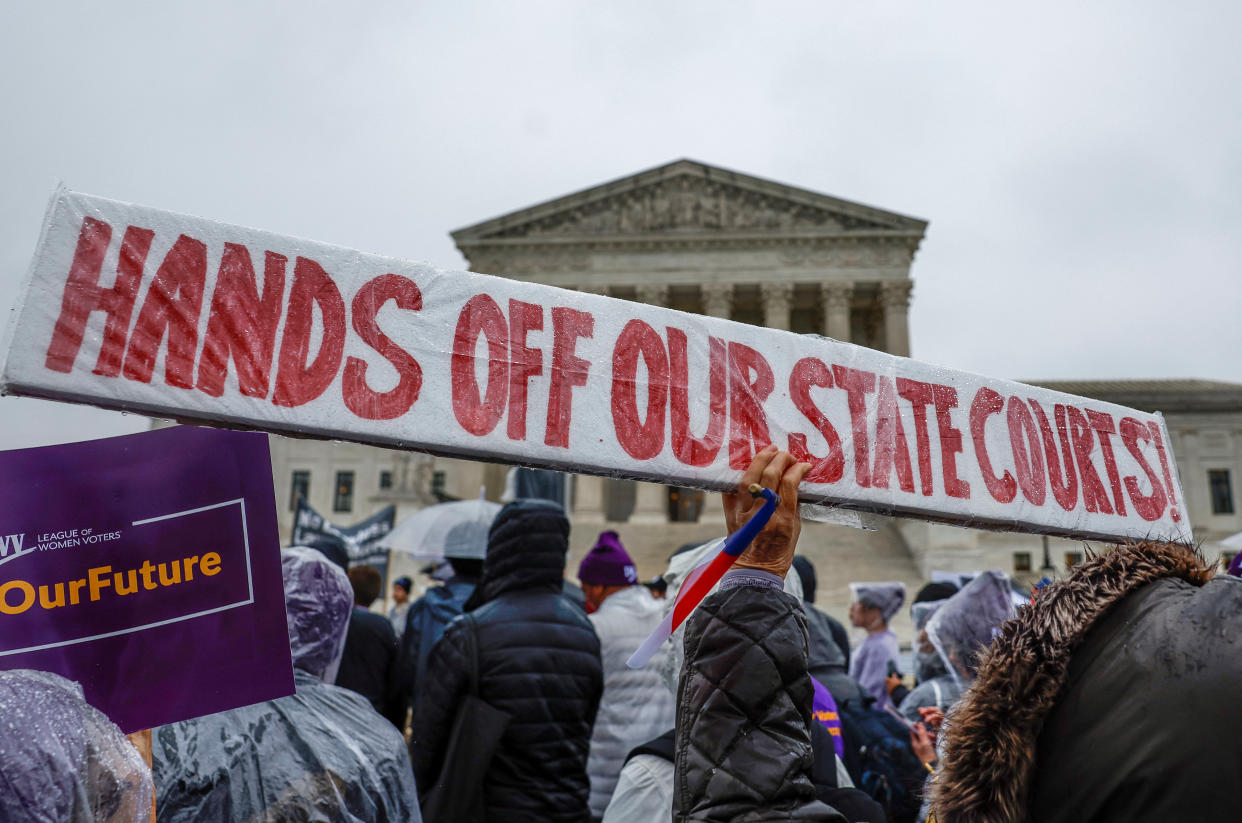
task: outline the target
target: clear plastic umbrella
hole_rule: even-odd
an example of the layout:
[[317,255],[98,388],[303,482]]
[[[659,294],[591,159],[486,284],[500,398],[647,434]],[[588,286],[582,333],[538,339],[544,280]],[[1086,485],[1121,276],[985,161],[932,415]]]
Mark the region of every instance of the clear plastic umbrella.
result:
[[443,503],[420,510],[405,518],[387,535],[379,541],[380,547],[408,553],[416,559],[437,562],[449,557],[482,559],[485,555],[489,528],[502,505],[481,499]]
[[1239,532],[1228,537],[1220,541],[1220,545],[1232,549],[1242,549],[1242,532]]

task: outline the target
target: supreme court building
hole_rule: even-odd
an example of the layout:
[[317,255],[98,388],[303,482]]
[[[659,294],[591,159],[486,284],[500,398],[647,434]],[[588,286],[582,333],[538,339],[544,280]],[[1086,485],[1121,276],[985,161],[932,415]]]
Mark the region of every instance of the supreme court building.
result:
[[[911,355],[908,317],[912,295],[911,267],[927,226],[924,220],[688,160],[681,160],[455,230],[452,236],[472,271],[586,291],[805,334],[818,334],[904,356]],[[439,500],[501,495],[507,467],[348,444],[272,437],[273,468],[282,535],[287,539],[299,494],[335,523],[351,524],[390,502],[398,504],[398,517]],[[1042,540],[1028,535],[992,535],[969,529],[882,518],[874,532],[812,522],[804,526],[799,546],[819,567],[819,603],[844,618],[849,580],[899,580],[916,589],[933,570],[970,571],[996,566],[1019,577],[1038,577],[1044,564]],[[1143,381],[1139,383],[1046,383],[1051,387],[1147,409],[1169,410],[1170,431],[1197,534],[1209,542],[1242,529],[1233,486],[1242,468],[1242,386],[1201,381]],[[670,553],[682,544],[706,540],[724,533],[718,496],[656,484],[577,475],[573,480],[570,576],[600,530],[616,529],[647,579],[663,571]],[[1059,570],[1082,556],[1082,545],[1054,539],[1048,553]]]

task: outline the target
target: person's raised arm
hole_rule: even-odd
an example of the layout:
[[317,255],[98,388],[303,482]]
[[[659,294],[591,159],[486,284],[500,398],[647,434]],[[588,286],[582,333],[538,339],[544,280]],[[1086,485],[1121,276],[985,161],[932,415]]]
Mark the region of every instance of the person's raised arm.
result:
[[771,519],[720,583],[720,590],[704,600],[686,622],[684,665],[678,691],[673,812],[675,821],[724,821],[768,815],[808,821],[844,821],[833,809],[817,800],[809,772],[813,759],[809,728],[813,691],[807,668],[807,627],[801,602],[783,592],[783,578],[791,566],[801,525],[797,513],[798,485],[811,466],[795,462],[789,454],[770,446],[756,454],[734,493],[725,495],[726,524],[732,534],[763,505],[748,492],[753,482],[777,492],[782,500]]

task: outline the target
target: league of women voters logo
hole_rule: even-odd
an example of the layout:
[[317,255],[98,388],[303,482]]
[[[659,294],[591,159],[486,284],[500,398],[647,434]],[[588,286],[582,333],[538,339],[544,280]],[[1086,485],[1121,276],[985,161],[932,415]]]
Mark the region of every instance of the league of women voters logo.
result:
[[[240,498],[132,521],[125,528],[97,531],[88,527],[35,533],[36,541],[28,543],[29,533],[4,535],[0,549],[0,657],[76,644],[141,631],[248,605],[254,602],[244,498]],[[47,551],[56,555],[56,562],[39,562],[48,558]],[[75,549],[71,557],[62,550]]]

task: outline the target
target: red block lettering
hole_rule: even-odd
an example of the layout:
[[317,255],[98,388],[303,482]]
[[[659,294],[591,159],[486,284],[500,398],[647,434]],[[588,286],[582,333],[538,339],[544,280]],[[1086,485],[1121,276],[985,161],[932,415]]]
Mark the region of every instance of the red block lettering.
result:
[[885,376],[877,376],[877,420],[875,464],[871,476],[872,486],[882,488],[888,488],[889,477],[895,464],[900,489],[913,494],[914,489],[912,471],[907,440],[897,404],[893,381]]
[[847,392],[847,404],[850,411],[856,483],[863,489],[871,486],[866,402],[865,395],[874,391],[875,385],[875,374],[834,364],[832,367],[837,387]]
[[1127,512],[1122,491],[1122,485],[1115,459],[1110,436],[1116,432],[1115,425],[1110,415],[1089,409],[1085,411],[1091,427],[1096,433],[1101,448],[1117,514],[1125,516]]
[[842,478],[844,470],[844,453],[839,434],[830,421],[815,404],[810,395],[810,387],[832,388],[834,383],[831,371],[823,361],[809,356],[798,361],[791,372],[789,383],[789,392],[794,404],[824,438],[828,447],[828,454],[821,457],[812,454],[808,448],[807,437],[799,432],[788,434],[789,451],[796,461],[812,463],[812,468],[804,478],[811,483],[835,483]]
[[756,350],[740,343],[730,342],[728,346],[730,383],[730,411],[729,460],[731,468],[741,470],[747,468],[754,454],[772,442],[762,405],[774,388],[773,372],[765,358]]
[[377,313],[386,302],[393,299],[399,309],[415,311],[422,309],[421,293],[416,284],[408,278],[390,273],[374,278],[359,289],[352,302],[352,324],[359,337],[392,365],[399,374],[397,385],[387,392],[378,392],[370,388],[366,381],[367,363],[353,356],[346,359],[342,380],[343,399],[347,408],[361,418],[375,420],[393,419],[406,413],[417,400],[422,384],[422,371],[416,359],[381,332],[376,321]]
[[[332,382],[340,366],[345,340],[345,306],[340,293],[332,279],[317,262],[299,256],[296,260],[279,357],[276,384],[272,400],[273,404],[286,407],[298,407],[318,397]],[[310,347],[313,313],[316,304],[321,314],[323,333],[314,361],[310,361]]]
[[[462,309],[456,329],[451,364],[452,401],[455,415],[462,428],[476,436],[486,435],[494,429],[505,412],[508,395],[508,327],[503,313],[495,301],[488,294],[479,294],[469,300]],[[488,373],[486,394],[481,398],[475,370],[475,353],[480,333],[486,336],[488,348]]]
[[545,438],[545,444],[551,446],[568,447],[572,408],[572,387],[586,385],[591,362],[576,356],[574,350],[578,338],[593,338],[594,317],[589,313],[566,307],[553,307],[551,311],[553,326],[553,350]]
[[932,384],[933,401],[936,409],[942,460],[942,471],[946,492],[949,496],[966,499],[970,494],[969,482],[959,479],[956,470],[956,454],[963,451],[962,433],[952,424],[951,409],[957,406],[957,392],[953,387]]
[[934,493],[927,413],[927,408],[933,401],[932,389],[930,384],[905,378],[897,378],[896,383],[898,394],[911,403],[915,426],[916,448],[922,494],[929,497]]
[[64,373],[71,371],[82,342],[90,313],[95,310],[105,311],[108,317],[94,374],[115,377],[120,372],[129,324],[150,245],[154,236],[154,231],[133,227],[127,228],[122,243],[115,282],[111,288],[102,288],[98,283],[111,235],[111,227],[105,222],[88,217],[84,219],[62,298],[62,306],[45,359],[45,368]]
[[526,433],[526,419],[529,378],[542,374],[542,353],[540,349],[528,347],[526,341],[529,331],[539,331],[543,329],[543,315],[541,306],[510,298],[509,304],[510,357],[509,380],[509,415],[507,423],[507,436],[513,440],[524,440]]
[[1181,516],[1177,508],[1177,498],[1175,489],[1173,485],[1168,457],[1166,453],[1164,441],[1159,424],[1153,421],[1148,423],[1148,427],[1156,447],[1160,461],[1163,475],[1168,492],[1168,501],[1170,508],[1170,517],[1175,522],[1180,522]]
[[1140,517],[1149,522],[1160,519],[1166,506],[1166,495],[1159,478],[1147,461],[1138,445],[1138,441],[1150,442],[1151,434],[1141,422],[1129,417],[1122,419],[1119,425],[1119,431],[1123,444],[1145,474],[1152,489],[1151,495],[1143,495],[1136,476],[1128,476],[1124,478],[1124,483],[1136,510]]
[[1061,459],[1058,458],[1057,441],[1054,437],[1046,414],[1038,402],[1033,399],[1027,400],[1039,424],[1044,448],[1044,454],[1047,464],[1049,480],[1055,500],[1066,512],[1076,508],[1078,496],[1078,486],[1071,448],[1071,440],[1066,421],[1066,408],[1058,403],[1053,409],[1061,447]]
[[714,461],[722,445],[728,412],[728,390],[726,366],[727,351],[724,341],[714,337],[709,337],[709,402],[707,430],[702,438],[695,438],[690,431],[688,386],[689,380],[687,336],[682,330],[667,326],[670,372],[670,422],[672,451],[679,461],[690,466],[708,466]]
[[986,486],[995,500],[1002,503],[1010,503],[1016,497],[1017,483],[1007,469],[1002,477],[996,477],[987,449],[985,428],[987,417],[1002,410],[1005,404],[1004,399],[999,393],[987,387],[982,387],[977,393],[972,403],[969,415],[970,426],[976,457]]
[[[640,460],[650,459],[662,452],[664,441],[665,416],[668,394],[669,365],[663,342],[653,328],[641,320],[634,319],[628,322],[618,337],[614,351],[611,408],[618,442],[631,457]],[[646,415],[646,421],[640,420],[637,399],[637,368],[639,356],[643,358],[648,372]]]
[[1090,459],[1090,454],[1094,447],[1094,439],[1087,419],[1080,410],[1072,406],[1066,406],[1070,432],[1077,463],[1079,474],[1082,479],[1083,502],[1089,512],[1114,514],[1106,492]]
[[1038,429],[1029,409],[1018,397],[1010,397],[1007,404],[1007,423],[1010,443],[1014,459],[1018,486],[1027,500],[1034,505],[1043,506],[1046,499],[1046,476]]
[[210,396],[221,397],[230,355],[236,365],[240,392],[247,397],[267,397],[271,367],[285,284],[286,257],[272,252],[265,253],[264,282],[261,298],[256,283],[256,276],[248,249],[242,245],[226,242],[212,300],[203,351],[199,363],[197,388]]
[[123,374],[127,379],[145,383],[150,382],[157,353],[166,331],[169,336],[165,361],[165,382],[169,385],[187,389],[192,388],[194,363],[197,351],[197,326],[202,304],[207,265],[206,245],[201,241],[183,234],[179,237],[163,260],[147,292],[125,354]]

